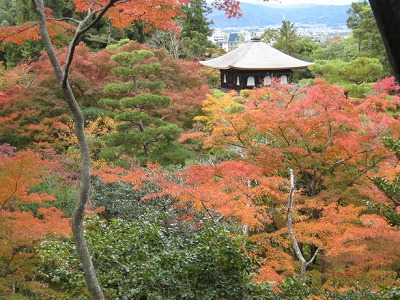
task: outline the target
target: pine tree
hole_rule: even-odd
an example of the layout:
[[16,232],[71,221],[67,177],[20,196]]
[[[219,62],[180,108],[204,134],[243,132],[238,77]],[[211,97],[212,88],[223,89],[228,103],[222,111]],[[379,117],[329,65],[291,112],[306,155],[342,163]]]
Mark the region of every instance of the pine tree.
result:
[[101,99],[101,103],[113,112],[113,117],[117,123],[116,132],[105,137],[110,148],[100,153],[100,157],[110,160],[117,159],[124,155],[135,157],[139,163],[144,164],[150,161],[164,164],[173,163],[182,163],[187,155],[182,146],[176,142],[181,132],[180,127],[162,120],[156,110],[168,107],[172,101],[170,97],[161,95],[161,91],[166,85],[160,81],[150,80],[150,75],[155,75],[161,65],[150,50],[135,50],[130,52],[123,52],[110,57],[118,65],[111,70],[122,79],[122,83],[112,83],[105,86],[105,92],[116,98]]

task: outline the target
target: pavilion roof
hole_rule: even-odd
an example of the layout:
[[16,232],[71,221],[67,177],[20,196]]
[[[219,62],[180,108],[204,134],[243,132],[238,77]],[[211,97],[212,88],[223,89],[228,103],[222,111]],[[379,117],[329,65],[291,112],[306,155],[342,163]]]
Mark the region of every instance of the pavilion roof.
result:
[[219,57],[205,61],[200,61],[201,64],[208,67],[219,69],[231,69],[229,68],[245,70],[275,70],[290,69],[305,68],[313,63],[300,60],[283,53],[276,49],[257,39],[244,44],[237,48]]

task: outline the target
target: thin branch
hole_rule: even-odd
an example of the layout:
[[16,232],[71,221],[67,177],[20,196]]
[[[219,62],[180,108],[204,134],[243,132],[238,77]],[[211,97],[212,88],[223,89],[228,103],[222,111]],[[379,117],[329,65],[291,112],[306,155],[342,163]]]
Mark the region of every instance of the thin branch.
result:
[[332,164],[330,168],[330,173],[333,173],[334,169],[338,166],[345,163],[346,162],[351,159],[358,155],[371,152],[372,151],[379,147],[379,145],[376,145],[369,148],[358,152],[353,155],[348,156],[348,157],[337,161]]
[[[67,84],[69,72],[74,55],[76,47],[81,36],[94,26],[104,15],[118,0],[110,0],[107,4],[100,9],[92,12],[89,12],[87,16],[80,22],[78,26],[74,37],[70,43],[67,59],[64,71],[63,86]],[[97,13],[98,13],[92,22],[88,21]]]
[[[245,147],[246,143],[243,141],[241,137],[242,133],[245,132],[246,131],[239,132],[239,131],[231,120],[228,120],[228,121],[232,127],[235,131],[236,132],[236,136],[240,142],[241,142],[244,147]],[[245,129],[246,129],[250,126],[248,125]]]
[[291,146],[290,142],[286,137],[284,132],[282,128],[278,125],[277,127],[279,130],[281,134],[281,136],[282,136],[289,147]]
[[[11,257],[7,260],[7,261],[2,268],[6,273],[8,269],[9,270],[10,270],[10,266],[12,261],[16,255],[17,253],[13,247],[14,252],[13,250]],[[2,275],[5,277],[7,276],[4,276],[5,274]],[[11,271],[7,272],[10,273],[10,272]]]
[[238,144],[232,143],[227,143],[227,145],[240,148],[244,149],[248,148],[246,146]]
[[208,208],[204,203],[205,202],[201,201],[200,202],[206,212],[210,217],[213,221],[214,222],[215,222],[215,218],[211,213],[211,212]]
[[310,264],[312,264],[316,258],[319,251],[323,251],[322,250],[321,248],[317,248],[316,252],[315,250],[313,257],[306,263],[307,268]]
[[2,42],[8,38],[17,34],[19,34],[23,32],[33,28],[37,26],[38,24],[39,23],[35,22],[33,23],[29,26],[20,30],[16,33],[10,33],[9,35],[5,36],[0,39],[0,42]]
[[289,105],[295,98],[296,93],[299,91],[299,86],[295,86],[295,90],[294,91],[291,95],[291,97],[287,104],[285,105],[285,109],[287,109]]
[[47,18],[47,21],[70,21],[75,23],[78,24],[80,23],[80,21],[69,17],[64,17],[62,18]]
[[351,182],[346,185],[348,186],[352,186],[359,178],[370,170],[376,167],[378,164],[386,159],[386,157],[383,157],[374,162],[371,166],[367,166],[356,175]]

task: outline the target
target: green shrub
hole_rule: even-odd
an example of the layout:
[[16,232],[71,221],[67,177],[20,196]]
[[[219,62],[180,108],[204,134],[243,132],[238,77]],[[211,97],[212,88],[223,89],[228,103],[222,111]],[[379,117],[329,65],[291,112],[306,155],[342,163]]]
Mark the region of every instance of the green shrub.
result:
[[[102,221],[97,217],[92,217],[87,224],[87,236],[98,277],[108,299],[117,299],[228,299],[232,300],[253,299],[252,293],[257,293],[261,290],[250,283],[253,270],[254,262],[245,252],[245,243],[242,239],[232,237],[228,231],[217,225],[206,226],[185,236],[175,229],[173,222],[166,228],[150,220],[137,222],[113,219],[109,222]],[[79,261],[75,253],[72,241],[50,240],[43,243],[39,252],[43,263],[42,271],[54,285],[67,291],[70,297],[80,298],[85,296],[85,285],[81,274]]]

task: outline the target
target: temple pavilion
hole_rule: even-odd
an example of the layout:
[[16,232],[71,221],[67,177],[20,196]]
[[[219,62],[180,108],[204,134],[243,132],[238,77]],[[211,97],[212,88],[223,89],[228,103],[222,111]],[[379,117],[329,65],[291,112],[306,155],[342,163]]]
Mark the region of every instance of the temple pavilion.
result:
[[286,84],[291,81],[293,69],[305,68],[313,63],[300,60],[285,54],[262,42],[257,38],[252,38],[251,41],[219,57],[205,61],[199,61],[202,65],[220,70],[221,76],[221,87],[223,88],[239,90],[244,89],[250,89],[259,86],[266,86],[271,85],[273,79],[278,78],[282,84]]

